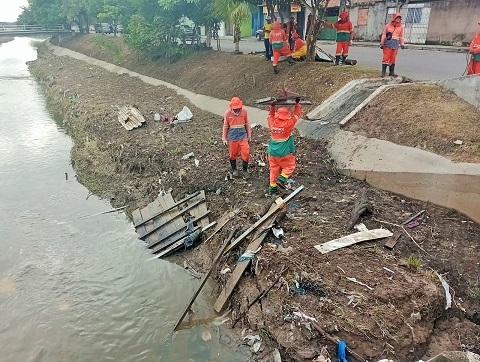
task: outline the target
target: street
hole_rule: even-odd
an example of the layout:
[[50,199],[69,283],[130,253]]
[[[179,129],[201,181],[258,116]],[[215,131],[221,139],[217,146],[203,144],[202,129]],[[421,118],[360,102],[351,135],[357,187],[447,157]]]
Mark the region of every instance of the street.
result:
[[[433,81],[462,76],[466,67],[466,54],[462,53],[455,53],[440,51],[435,51],[408,49],[400,50],[397,59],[396,73],[410,78],[416,80],[429,80]],[[377,68],[380,73],[382,53],[381,49],[377,48],[358,46],[354,44],[350,49],[349,58],[358,60],[358,65],[374,68]],[[241,40],[240,46],[240,50],[246,53],[264,50],[263,41],[258,41],[254,39]],[[233,51],[235,47],[231,39],[222,39],[221,42],[222,51]],[[325,44],[319,43],[320,47],[325,51],[331,54],[335,54],[335,44]]]

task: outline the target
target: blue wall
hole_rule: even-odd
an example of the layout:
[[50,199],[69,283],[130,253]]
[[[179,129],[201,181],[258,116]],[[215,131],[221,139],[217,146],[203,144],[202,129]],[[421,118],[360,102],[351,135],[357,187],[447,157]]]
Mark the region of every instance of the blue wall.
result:
[[263,7],[257,6],[256,9],[252,15],[252,34],[255,34],[255,32],[263,27],[264,23]]

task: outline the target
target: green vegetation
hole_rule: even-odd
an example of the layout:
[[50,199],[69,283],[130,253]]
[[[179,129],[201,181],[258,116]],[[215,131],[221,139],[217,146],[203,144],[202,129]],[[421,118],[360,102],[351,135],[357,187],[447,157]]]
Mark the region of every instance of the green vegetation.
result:
[[411,254],[407,260],[407,266],[411,269],[415,271],[418,270],[422,263],[421,257],[420,259],[419,257],[412,255]]

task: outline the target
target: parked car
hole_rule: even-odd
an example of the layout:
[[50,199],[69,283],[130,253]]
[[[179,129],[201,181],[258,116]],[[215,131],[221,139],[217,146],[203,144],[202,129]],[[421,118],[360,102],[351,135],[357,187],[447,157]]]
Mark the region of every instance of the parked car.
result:
[[110,34],[114,32],[113,30],[113,26],[107,23],[97,23],[99,24],[95,24],[95,31],[96,33],[105,34]]
[[194,34],[194,30],[191,26],[185,24],[181,24],[176,26],[176,28],[180,30],[187,38],[192,37]]
[[264,40],[264,33],[262,29],[260,29],[256,31],[255,36],[256,37],[258,41],[260,41]]
[[122,25],[120,24],[118,24],[116,29],[117,31],[117,33],[123,33],[124,31],[124,29]]

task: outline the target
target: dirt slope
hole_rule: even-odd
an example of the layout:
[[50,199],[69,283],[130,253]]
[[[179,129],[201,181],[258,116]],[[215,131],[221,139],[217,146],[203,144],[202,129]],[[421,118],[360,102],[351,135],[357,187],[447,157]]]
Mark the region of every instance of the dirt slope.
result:
[[[372,101],[365,109],[360,112],[347,124],[346,129],[369,137],[373,137],[408,146],[421,148],[439,154],[455,161],[480,163],[480,111],[473,106],[449,91],[435,85],[417,85],[413,84],[390,89]],[[460,145],[454,144],[457,139],[464,143]]]
[[[232,299],[232,308],[237,316],[255,296],[274,280],[276,273],[287,266],[283,280],[237,324],[235,331],[240,336],[242,328],[250,328],[262,336],[263,347],[256,359],[266,355],[270,347],[279,346],[285,361],[311,361],[325,345],[334,356],[334,347],[311,328],[307,320],[298,319],[293,313],[300,311],[315,318],[326,331],[343,339],[358,353],[368,359],[377,360],[388,355],[401,362],[440,352],[432,341],[460,339],[464,349],[479,352],[479,323],[480,303],[478,225],[453,212],[425,203],[402,198],[337,174],[323,144],[296,137],[298,165],[294,178],[296,185],[305,185],[306,189],[289,207],[287,217],[282,223],[286,236],[281,243],[292,250],[287,255],[268,244],[256,255],[253,268],[244,276]],[[189,105],[195,116],[194,121],[173,128],[151,120],[154,112],[175,114],[188,102],[166,88],[149,86],[134,78],[114,75],[102,69],[65,57],[55,57],[45,51],[30,68],[45,85],[49,104],[64,115],[64,125],[75,141],[72,156],[78,179],[92,191],[110,200],[114,206],[128,205],[128,211],[151,202],[161,190],[171,190],[175,198],[181,198],[188,192],[204,189],[214,219],[233,207],[243,207],[234,223],[243,230],[255,222],[273,200],[264,196],[268,181],[268,168],[252,166],[253,177],[247,181],[240,179],[224,181],[228,166],[226,149],[220,146],[221,119]],[[430,255],[423,254],[404,234],[395,251],[386,250],[380,241],[365,243],[322,255],[312,246],[351,233],[344,227],[358,193],[363,188],[367,189],[374,213],[360,219],[370,228],[387,227],[394,231],[400,223],[419,210],[426,209],[420,226],[408,231]],[[116,105],[136,105],[148,120],[145,126],[130,132],[122,128],[116,118]],[[181,254],[171,260],[185,257],[195,260],[199,270],[206,271],[223,238],[218,238],[208,244]],[[262,129],[254,129],[252,145],[252,164],[266,159],[265,146],[269,133]],[[443,273],[455,292],[455,308],[445,312],[445,297],[440,282],[431,270]],[[406,266],[405,260],[412,255],[418,256],[422,265],[416,270]],[[192,151],[201,164],[197,169],[192,160],[181,160],[181,155]],[[238,250],[222,263],[233,266],[242,251]],[[352,277],[368,285],[370,289],[349,281],[346,277]],[[217,271],[213,274],[221,286],[226,279]],[[295,292],[296,282],[306,290],[305,294]],[[460,349],[458,343],[452,342],[447,348]],[[421,321],[411,316],[418,311]],[[454,327],[444,328],[452,322]]]

